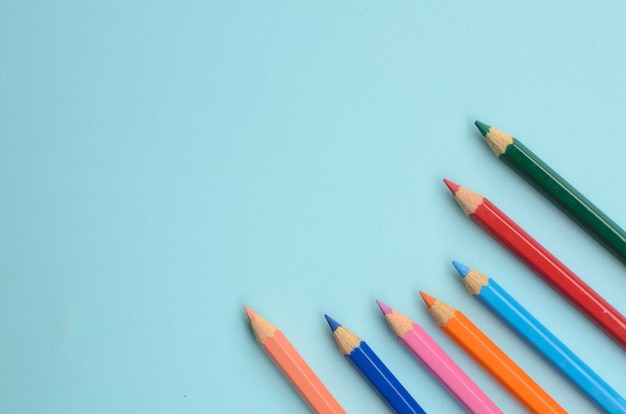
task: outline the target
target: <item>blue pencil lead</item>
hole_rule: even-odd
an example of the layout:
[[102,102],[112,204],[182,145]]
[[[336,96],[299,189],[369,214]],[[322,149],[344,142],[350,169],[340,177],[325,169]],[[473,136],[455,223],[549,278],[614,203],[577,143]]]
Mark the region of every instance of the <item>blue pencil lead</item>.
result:
[[326,321],[334,333],[341,325],[341,324],[329,316],[328,315],[324,315],[324,316],[326,319]]
[[330,327],[333,332],[339,327],[341,326],[341,325],[329,316],[326,314],[325,313],[325,317]]
[[466,277],[470,270],[470,268],[458,262],[453,260],[452,263],[460,275],[462,277]]

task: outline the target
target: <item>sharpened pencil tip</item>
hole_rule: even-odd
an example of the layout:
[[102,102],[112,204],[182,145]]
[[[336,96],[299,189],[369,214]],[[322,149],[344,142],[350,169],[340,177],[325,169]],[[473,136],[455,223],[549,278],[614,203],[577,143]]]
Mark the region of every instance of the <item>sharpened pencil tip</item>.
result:
[[419,293],[429,309],[430,308],[435,304],[436,299],[422,291],[419,292]]
[[255,312],[248,307],[246,306],[244,306],[244,309],[250,321],[255,314]]
[[443,180],[447,187],[448,187],[452,194],[455,194],[458,190],[460,186],[457,184],[445,178]]
[[377,303],[383,314],[388,314],[392,312],[392,308],[378,300],[376,300]]
[[339,323],[326,314],[325,313],[325,317],[330,327],[333,332],[339,327],[342,325]]
[[470,270],[469,267],[456,261],[452,261],[452,263],[461,277],[466,277]]
[[480,121],[476,120],[474,124],[479,130],[483,136],[486,136],[488,133],[491,127],[488,125]]

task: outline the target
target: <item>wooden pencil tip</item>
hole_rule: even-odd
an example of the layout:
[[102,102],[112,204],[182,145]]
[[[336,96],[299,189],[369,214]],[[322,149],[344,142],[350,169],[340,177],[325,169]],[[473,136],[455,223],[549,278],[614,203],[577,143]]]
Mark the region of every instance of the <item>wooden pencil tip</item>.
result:
[[448,187],[452,194],[455,194],[458,190],[460,187],[459,185],[445,178],[443,180],[447,187]]
[[466,277],[470,270],[469,267],[460,263],[456,261],[453,261],[452,263],[461,277]]
[[488,133],[491,127],[488,125],[482,122],[477,120],[474,124],[479,130],[483,136],[486,136]]
[[252,320],[252,319],[255,314],[255,312],[248,307],[246,306],[244,306],[244,309],[249,319]]
[[384,315],[386,315],[392,312],[392,308],[378,300],[376,300],[376,302]]
[[339,327],[341,326],[341,325],[329,316],[326,314],[325,313],[325,317],[330,327],[333,332]]
[[431,308],[435,303],[436,299],[422,291],[419,291],[420,294],[422,298],[426,304],[428,308]]

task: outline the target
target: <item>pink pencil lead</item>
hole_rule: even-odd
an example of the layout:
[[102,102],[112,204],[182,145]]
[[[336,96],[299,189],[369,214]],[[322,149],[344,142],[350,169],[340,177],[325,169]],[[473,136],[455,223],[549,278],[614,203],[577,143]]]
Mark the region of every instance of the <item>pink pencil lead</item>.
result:
[[392,312],[392,308],[378,300],[376,300],[376,302],[384,315],[388,314]]

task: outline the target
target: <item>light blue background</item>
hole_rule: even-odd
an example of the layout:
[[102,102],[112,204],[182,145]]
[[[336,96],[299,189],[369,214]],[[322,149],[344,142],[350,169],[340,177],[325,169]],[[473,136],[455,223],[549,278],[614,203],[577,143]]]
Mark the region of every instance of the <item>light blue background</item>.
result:
[[626,272],[623,266],[494,157],[471,122],[478,118],[518,137],[619,223],[626,225],[624,198],[626,134],[626,4],[562,3],[553,5],[476,3],[273,2],[262,6],[254,2],[153,1],[55,2],[0,1],[0,413],[198,413],[307,412],[306,407],[253,340],[242,306],[247,304],[283,330],[349,413],[385,412],[384,405],[337,351],[322,314],[328,313],[366,340],[429,413],[461,413],[460,407],[393,338],[373,300],[380,299],[419,322],[507,414],[523,412],[521,407],[437,329],[418,296],[421,289],[464,311],[557,400],[573,412],[594,412],[589,403],[466,293],[449,261],[456,259],[495,278],[624,396],[626,354],[465,217],[440,180],[445,176],[488,197],[625,313]]

